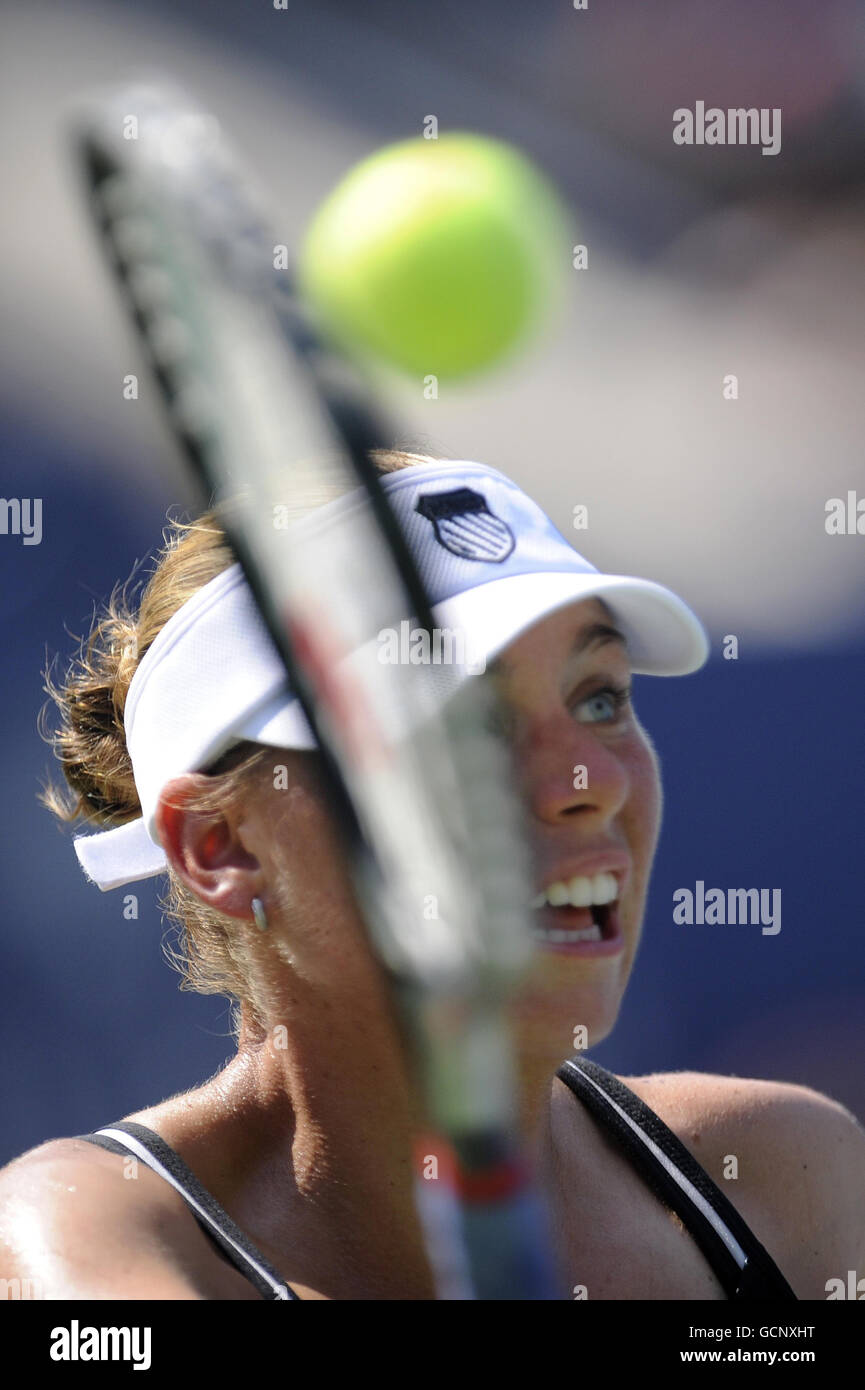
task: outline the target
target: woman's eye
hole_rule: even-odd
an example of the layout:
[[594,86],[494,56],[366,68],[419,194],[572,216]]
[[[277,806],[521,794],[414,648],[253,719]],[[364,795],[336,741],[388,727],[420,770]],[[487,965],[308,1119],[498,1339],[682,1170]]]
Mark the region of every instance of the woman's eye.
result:
[[608,686],[594,692],[576,705],[576,710],[587,712],[582,716],[585,722],[615,722],[628,704],[630,699],[630,688]]

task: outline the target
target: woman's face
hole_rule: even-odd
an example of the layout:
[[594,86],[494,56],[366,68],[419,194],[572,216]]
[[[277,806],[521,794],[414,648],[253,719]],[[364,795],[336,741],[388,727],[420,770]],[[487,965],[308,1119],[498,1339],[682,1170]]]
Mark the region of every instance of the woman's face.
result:
[[[537,943],[535,962],[517,1004],[524,1048],[553,1057],[598,1042],[614,1025],[638,947],[650,873],[660,825],[661,793],[657,757],[627,698],[631,675],[627,650],[606,607],[597,600],[588,600],[558,611],[515,640],[492,669],[505,705],[507,728],[524,797],[537,894],[546,893],[548,902],[533,910]],[[612,904],[600,904],[614,893]]]
[[[536,892],[554,900],[589,898],[599,908],[546,905],[529,911],[538,948],[515,1007],[521,1046],[539,1060],[554,1061],[583,1046],[595,1044],[613,1027],[635,957],[660,819],[661,797],[656,755],[627,698],[630,670],[627,652],[603,603],[589,599],[558,611],[515,640],[490,669],[501,694],[506,735],[512,746],[526,810]],[[253,883],[244,880],[238,904],[260,893],[277,930],[280,952],[298,979],[325,986],[331,999],[365,998],[376,971],[354,903],[341,842],[326,810],[326,799],[316,755],[274,751],[276,762],[288,765],[287,789],[278,789],[266,768],[260,795],[250,799],[242,816],[244,841],[259,866]],[[604,908],[597,901],[614,895]]]

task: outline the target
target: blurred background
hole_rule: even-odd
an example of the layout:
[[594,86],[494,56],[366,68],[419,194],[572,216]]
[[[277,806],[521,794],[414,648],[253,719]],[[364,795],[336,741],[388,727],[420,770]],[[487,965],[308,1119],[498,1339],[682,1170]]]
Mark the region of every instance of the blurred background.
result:
[[[696,1070],[805,1082],[841,1100],[864,1120],[865,913],[861,902],[865,640],[865,535],[825,533],[827,499],[865,493],[862,312],[865,307],[865,18],[854,1],[618,0],[615,6],[440,0],[432,7],[377,0],[250,7],[214,0],[37,6],[5,0],[0,111],[7,209],[0,231],[4,363],[0,381],[0,491],[5,498],[43,498],[42,543],[0,534],[0,705],[3,726],[0,1163],[52,1136],[80,1133],[203,1081],[232,1053],[226,1002],[182,993],[160,950],[163,930],[153,885],[139,885],[139,919],[124,920],[121,893],[101,894],[83,879],[69,841],[35,799],[51,758],[36,729],[45,657],[68,657],[97,604],[159,545],[165,520],[189,504],[178,462],[90,230],[69,157],[65,122],[82,91],[115,78],[169,75],[218,113],[267,197],[282,242],[295,247],[321,199],[354,162],[383,143],[421,133],[425,116],[516,142],[555,178],[573,210],[573,242],[588,247],[587,269],[563,272],[560,307],[552,331],[506,369],[427,401],[418,383],[382,380],[404,445],[492,463],[527,488],[594,564],[669,584],[697,609],[713,636],[708,668],[682,681],[638,679],[636,705],[663,758],[667,807],[641,949],[617,1030],[591,1055],[620,1074]],[[781,888],[782,931],[765,937],[757,926],[675,926],[671,894],[701,879],[709,886]],[[782,148],[674,145],[673,110],[696,104],[782,109]],[[123,401],[121,378],[142,371],[141,399]],[[588,531],[572,531],[575,505],[588,506]],[[723,637],[738,637],[738,661],[721,659]],[[738,400],[723,398],[724,376],[738,377]]]

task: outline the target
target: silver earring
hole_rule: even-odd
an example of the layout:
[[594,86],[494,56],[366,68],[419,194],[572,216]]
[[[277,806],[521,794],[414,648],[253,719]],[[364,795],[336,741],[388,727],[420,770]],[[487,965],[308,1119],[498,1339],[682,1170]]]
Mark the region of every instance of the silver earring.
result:
[[268,930],[268,923],[262,901],[257,896],[251,900],[251,906],[256,925],[262,931]]

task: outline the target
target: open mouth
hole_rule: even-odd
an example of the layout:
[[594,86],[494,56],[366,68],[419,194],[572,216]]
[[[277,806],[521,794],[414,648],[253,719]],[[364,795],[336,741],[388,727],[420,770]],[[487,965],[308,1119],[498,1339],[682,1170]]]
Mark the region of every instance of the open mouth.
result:
[[577,875],[569,879],[552,882],[539,892],[531,903],[533,937],[546,950],[584,955],[609,955],[621,949],[623,942],[619,908],[623,885],[620,873],[603,870],[592,875]]
[[569,904],[556,906],[546,903],[533,911],[532,936],[541,949],[558,953],[592,956],[614,955],[624,947],[624,939],[620,916],[619,899],[603,904],[593,904],[586,907],[575,907]]

